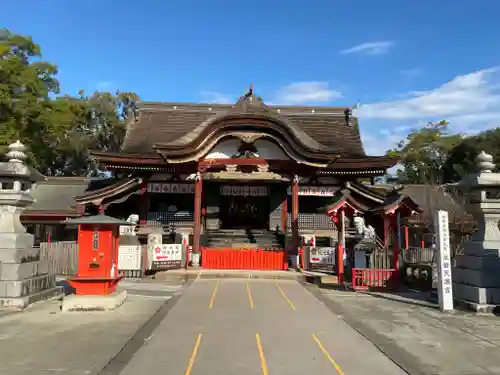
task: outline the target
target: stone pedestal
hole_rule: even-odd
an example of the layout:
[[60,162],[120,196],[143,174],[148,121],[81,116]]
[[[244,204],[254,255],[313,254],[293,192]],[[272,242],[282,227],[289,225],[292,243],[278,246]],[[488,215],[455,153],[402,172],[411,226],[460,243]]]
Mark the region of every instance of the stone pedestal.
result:
[[464,244],[463,250],[455,257],[452,272],[454,297],[460,302],[464,302],[478,312],[489,312],[500,309],[500,173],[492,173],[494,166],[491,156],[483,152],[477,156],[478,173],[470,175],[460,182],[459,186],[467,195],[467,211],[473,214],[478,227],[471,240]]
[[20,221],[20,215],[23,209],[33,202],[30,192],[33,177],[30,170],[23,162],[25,156],[23,152],[24,147],[19,141],[10,146],[10,150],[7,154],[10,160],[0,164],[0,306],[5,307],[21,309],[32,303],[42,299],[61,295],[63,289],[55,287],[55,275],[49,274],[49,261],[40,260],[39,248],[33,248],[34,240],[33,235],[27,233]]
[[121,292],[115,292],[107,296],[95,295],[72,295],[65,297],[62,303],[61,310],[63,312],[77,312],[100,311],[109,311],[114,310],[123,305],[127,298],[127,294],[126,290]]

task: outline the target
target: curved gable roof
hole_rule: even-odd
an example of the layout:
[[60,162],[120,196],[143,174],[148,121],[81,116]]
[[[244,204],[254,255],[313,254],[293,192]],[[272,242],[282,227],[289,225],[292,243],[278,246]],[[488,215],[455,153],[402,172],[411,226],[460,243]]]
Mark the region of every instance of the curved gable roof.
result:
[[343,107],[268,106],[262,103],[261,99],[252,95],[254,102],[240,100],[236,105],[212,104],[164,103],[143,102],[138,104],[138,117],[127,125],[127,132],[122,147],[122,153],[143,154],[153,154],[153,144],[175,144],[184,142],[201,133],[206,126],[223,118],[250,117],[271,118],[287,126],[308,148],[321,150],[327,153],[351,156],[365,156],[356,119],[352,118],[352,126],[347,125]]

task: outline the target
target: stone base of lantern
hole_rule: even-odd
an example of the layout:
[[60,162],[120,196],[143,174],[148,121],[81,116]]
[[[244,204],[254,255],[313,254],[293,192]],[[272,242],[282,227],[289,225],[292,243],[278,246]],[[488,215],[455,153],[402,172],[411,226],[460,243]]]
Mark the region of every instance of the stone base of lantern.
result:
[[464,304],[475,311],[480,312],[489,313],[500,310],[500,241],[486,241],[482,242],[470,241],[465,246],[462,254],[455,255],[455,266],[452,270],[453,286],[453,290],[454,296],[459,303]]
[[[465,300],[454,298],[455,307],[459,306],[465,309],[470,310],[477,313],[486,314],[497,314],[500,310],[500,305],[488,304],[483,304],[472,302],[469,300]],[[477,298],[474,296],[480,295],[483,293],[487,293],[486,291],[472,290],[466,291],[468,290],[460,290],[460,286],[458,288],[454,284],[453,290],[461,295],[467,295],[471,298]],[[463,286],[463,284],[459,284],[459,285]]]
[[125,301],[127,297],[127,291],[123,291],[121,292],[116,292],[106,296],[92,295],[72,295],[66,296],[63,300],[61,308],[62,312],[87,311],[108,311],[113,310],[121,306]]
[[0,308],[7,308],[15,310],[21,310],[25,308],[34,303],[46,300],[61,299],[63,298],[64,292],[62,287],[53,287],[51,288],[42,290],[38,292],[31,293],[20,297],[0,297]]
[[33,303],[46,299],[63,296],[62,288],[56,287],[55,275],[49,273],[49,261],[45,260],[40,260],[39,249],[33,247],[33,235],[26,233],[0,233],[0,307],[18,309],[22,309]]

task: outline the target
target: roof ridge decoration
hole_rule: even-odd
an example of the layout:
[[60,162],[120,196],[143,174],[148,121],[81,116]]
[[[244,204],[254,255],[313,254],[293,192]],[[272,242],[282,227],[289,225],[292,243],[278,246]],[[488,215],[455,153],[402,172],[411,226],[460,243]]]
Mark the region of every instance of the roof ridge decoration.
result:
[[276,111],[265,105],[261,98],[255,95],[251,84],[249,91],[239,99],[233,107],[221,114],[213,116],[179,139],[171,142],[154,144],[154,149],[162,155],[168,163],[181,163],[199,160],[209,152],[218,142],[227,137],[236,136],[248,143],[250,138],[269,138],[285,151],[288,156],[300,163],[317,167],[325,167],[338,158],[339,154],[333,154],[324,146],[306,134],[303,130],[292,124]]

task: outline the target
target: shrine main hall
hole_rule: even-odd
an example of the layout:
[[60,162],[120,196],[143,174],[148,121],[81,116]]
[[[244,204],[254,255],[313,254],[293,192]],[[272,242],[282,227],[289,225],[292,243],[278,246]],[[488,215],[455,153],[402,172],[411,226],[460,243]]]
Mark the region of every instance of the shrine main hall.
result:
[[84,192],[75,198],[79,214],[102,212],[115,217],[126,218],[133,213],[139,216],[138,237],[159,228],[165,232],[174,231],[184,233],[194,253],[203,248],[239,248],[252,246],[263,249],[284,249],[295,254],[306,238],[319,246],[332,246],[345,240],[345,229],[355,214],[363,214],[367,224],[371,224],[380,238],[386,240],[390,229],[401,216],[408,216],[417,209],[412,200],[396,192],[379,189],[372,185],[376,177],[383,175],[398,162],[393,157],[365,155],[358,124],[349,107],[268,106],[251,89],[234,104],[204,104],[139,102],[129,111],[126,133],[120,152],[91,151],[101,168],[110,172],[113,178],[91,182]]

